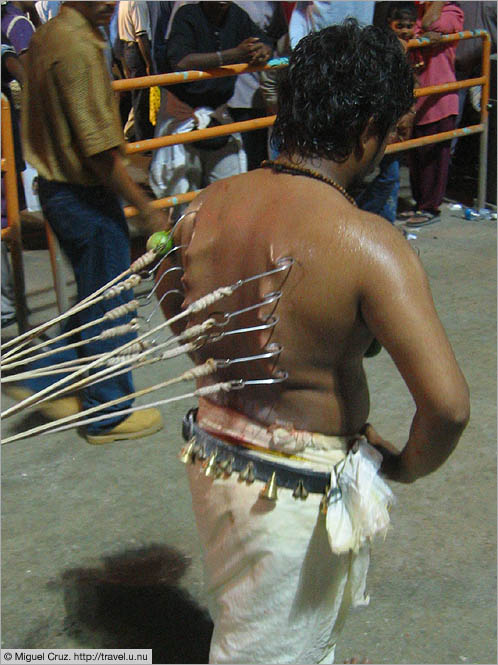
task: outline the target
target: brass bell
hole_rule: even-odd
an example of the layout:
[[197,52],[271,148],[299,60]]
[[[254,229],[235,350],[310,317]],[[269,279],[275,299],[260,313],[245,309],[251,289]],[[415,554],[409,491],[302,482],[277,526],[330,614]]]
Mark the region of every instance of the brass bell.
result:
[[195,455],[198,460],[202,462],[206,460],[207,458],[206,452],[204,447],[205,446],[199,445],[198,449],[195,450]]
[[206,467],[205,472],[204,472],[206,476],[211,477],[215,477],[218,475],[218,471],[216,458],[216,454],[214,451],[209,458]]
[[245,469],[239,474],[239,478],[241,481],[245,481],[249,483],[250,483],[254,482],[255,478],[254,473],[254,467],[253,462],[249,462]]
[[302,480],[300,480],[293,493],[293,497],[297,499],[299,498],[300,499],[305,500],[308,496],[309,492],[305,488]]
[[221,472],[223,472],[226,476],[230,476],[232,472],[232,468],[234,459],[232,455],[230,457],[220,462],[218,466]]
[[189,464],[194,462],[194,450],[196,443],[195,437],[192,437],[188,442],[182,449],[179,456],[180,461],[185,464]]
[[277,501],[277,489],[278,487],[276,478],[276,474],[277,473],[273,472],[269,480],[261,491],[259,495],[262,498],[272,501]]

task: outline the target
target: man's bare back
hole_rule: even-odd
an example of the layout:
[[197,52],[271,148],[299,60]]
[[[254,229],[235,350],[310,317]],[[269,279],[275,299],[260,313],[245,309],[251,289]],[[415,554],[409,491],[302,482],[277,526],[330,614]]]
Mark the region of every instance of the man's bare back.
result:
[[[332,662],[340,616],[356,595],[350,586],[359,583],[363,597],[371,536],[389,525],[388,507],[392,494],[383,478],[409,483],[438,469],[454,449],[469,418],[468,390],[434,306],[428,281],[418,258],[400,232],[384,220],[356,209],[346,192],[378,164],[397,121],[413,104],[413,77],[405,55],[395,35],[348,21],[304,37],[294,50],[279,82],[279,106],[272,139],[279,149],[278,159],[255,171],[212,184],[195,199],[174,230],[175,249],[171,256],[182,270],[159,277],[166,317],[222,286],[237,285],[234,292],[182,326],[215,317],[220,337],[195,350],[196,365],[209,358],[235,361],[209,381],[246,380],[243,389],[217,393],[216,403],[204,401],[184,419],[183,435],[188,442],[183,451],[191,487],[194,510],[206,556],[206,580],[215,600],[210,662],[281,662],[284,653],[287,662]],[[374,337],[389,352],[416,404],[408,438],[394,445],[382,439],[367,421],[370,400],[362,360]],[[248,387],[249,381],[281,376],[280,371],[288,372],[285,381]],[[326,437],[283,431],[274,425],[333,435]],[[362,431],[367,440],[351,446],[350,436]]]
[[[295,427],[330,434],[356,434],[365,423],[369,409],[369,395],[363,364],[364,355],[373,339],[362,312],[363,285],[373,277],[371,253],[398,253],[416,262],[413,252],[400,233],[383,220],[357,209],[338,191],[329,185],[304,177],[273,173],[261,169],[214,184],[194,201],[176,232],[176,244],[188,246],[181,251],[184,274],[182,281],[186,305],[216,288],[273,269],[279,259],[290,257],[295,261],[291,269],[253,282],[237,290],[229,300],[215,306],[216,311],[236,311],[262,301],[265,296],[281,289],[283,294],[277,302],[232,319],[231,328],[256,325],[274,312],[279,319],[273,330],[225,337],[199,351],[197,359],[204,362],[208,357],[233,358],[257,354],[270,340],[284,347],[275,368],[274,361],[241,364],[212,378],[212,382],[234,378],[254,379],[270,376],[278,369],[287,370],[289,377],[285,382],[273,387],[266,386],[220,396],[223,403],[265,424],[284,423]],[[172,299],[166,299],[167,314],[171,312]]]

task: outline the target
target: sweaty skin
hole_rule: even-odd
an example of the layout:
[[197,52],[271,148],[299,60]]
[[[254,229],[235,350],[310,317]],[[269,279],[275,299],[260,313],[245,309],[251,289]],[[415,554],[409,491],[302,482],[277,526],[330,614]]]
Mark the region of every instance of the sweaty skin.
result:
[[[160,294],[176,286],[185,292],[184,306],[218,287],[272,269],[279,258],[291,256],[295,262],[285,281],[285,272],[252,282],[238,289],[233,296],[215,305],[211,311],[224,312],[239,310],[260,301],[264,295],[282,288],[282,296],[274,312],[279,317],[270,339],[284,347],[275,367],[266,360],[241,364],[217,374],[211,382],[233,378],[264,378],[276,369],[285,369],[290,376],[284,383],[221,394],[212,399],[267,425],[278,423],[332,435],[355,435],[365,426],[369,411],[369,394],[363,366],[363,356],[375,336],[391,355],[416,402],[417,410],[407,446],[401,454],[368,426],[366,435],[385,454],[385,472],[391,478],[408,482],[439,467],[453,449],[468,419],[468,394],[466,384],[435,310],[427,279],[417,256],[399,231],[381,218],[356,208],[331,186],[308,178],[260,169],[213,184],[194,201],[175,231],[175,242],[185,246],[179,259],[184,271],[180,282],[162,280]],[[267,332],[228,336],[196,352],[196,363],[209,358],[232,358],[258,353],[271,336]],[[272,312],[272,306],[232,318],[230,329],[258,323]],[[167,318],[180,309],[181,298],[170,294],[162,304]],[[199,322],[208,316],[206,312],[190,322]]]

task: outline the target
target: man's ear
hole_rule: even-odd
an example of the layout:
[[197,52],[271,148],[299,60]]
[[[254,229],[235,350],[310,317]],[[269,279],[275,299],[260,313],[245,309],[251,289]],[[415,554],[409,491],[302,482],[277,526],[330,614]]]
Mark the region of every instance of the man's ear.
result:
[[359,162],[363,157],[366,149],[369,143],[372,138],[377,138],[377,133],[373,117],[370,117],[364,129],[358,138],[356,144],[354,151],[354,155]]
[[359,139],[359,143],[362,149],[364,150],[369,142],[373,138],[378,138],[378,134],[375,122],[373,116],[369,118],[369,119],[364,129],[360,135]]

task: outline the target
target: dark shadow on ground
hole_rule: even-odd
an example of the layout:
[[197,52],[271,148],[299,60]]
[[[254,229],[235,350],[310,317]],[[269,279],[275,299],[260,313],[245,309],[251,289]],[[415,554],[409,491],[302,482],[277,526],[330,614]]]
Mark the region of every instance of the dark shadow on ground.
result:
[[101,567],[72,569],[64,572],[56,586],[62,585],[66,612],[65,632],[87,648],[136,648],[153,649],[153,663],[207,663],[213,626],[208,614],[183,590],[178,588],[177,584],[189,565],[188,559],[181,553],[167,546],[154,545],[138,550],[127,551],[105,558]]

